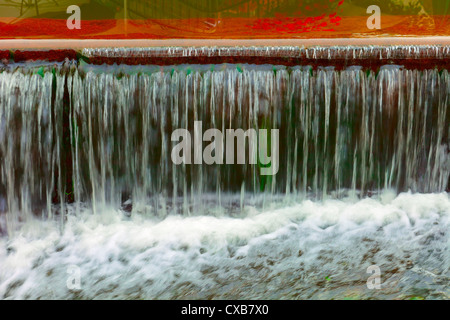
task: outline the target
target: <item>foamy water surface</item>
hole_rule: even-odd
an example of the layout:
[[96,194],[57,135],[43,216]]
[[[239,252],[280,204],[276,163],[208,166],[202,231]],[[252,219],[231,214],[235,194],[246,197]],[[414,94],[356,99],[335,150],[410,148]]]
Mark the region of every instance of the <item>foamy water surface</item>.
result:
[[[35,220],[22,226],[20,233],[10,238],[0,237],[0,299],[285,299],[409,299],[413,298],[446,299],[450,298],[450,252],[449,248],[450,202],[448,194],[399,194],[384,193],[376,199],[308,201],[263,210],[250,207],[245,207],[245,215],[241,217],[194,215],[189,217],[171,216],[161,220],[134,213],[129,217],[119,210],[103,208],[94,216],[88,208],[79,216],[70,215],[62,232],[56,222]],[[371,275],[366,268],[376,264],[381,270],[381,289],[369,289],[366,282]],[[80,269],[80,289],[69,288],[67,284],[74,266]]]

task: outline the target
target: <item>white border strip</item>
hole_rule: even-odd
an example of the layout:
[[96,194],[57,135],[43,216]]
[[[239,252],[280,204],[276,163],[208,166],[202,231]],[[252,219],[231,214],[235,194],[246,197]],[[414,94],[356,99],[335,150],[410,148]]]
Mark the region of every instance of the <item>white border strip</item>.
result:
[[180,47],[231,46],[294,46],[304,47],[323,46],[380,46],[403,45],[419,45],[450,46],[450,36],[436,36],[434,37],[391,37],[369,38],[345,38],[323,39],[165,39],[161,40],[139,39],[6,39],[0,40],[0,50],[35,49],[73,49],[115,47],[170,47],[175,46]]

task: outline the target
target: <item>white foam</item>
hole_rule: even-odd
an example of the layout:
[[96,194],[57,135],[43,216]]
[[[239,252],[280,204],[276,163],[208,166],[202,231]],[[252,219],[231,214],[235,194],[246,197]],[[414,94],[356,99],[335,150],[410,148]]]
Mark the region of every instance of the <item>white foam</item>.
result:
[[[346,200],[329,200],[322,202],[305,201],[292,206],[263,211],[250,207],[246,216],[238,218],[203,216],[186,217],[172,216],[159,220],[133,215],[128,219],[118,210],[104,208],[101,214],[94,216],[86,209],[80,217],[70,216],[61,234],[57,224],[40,221],[30,222],[15,239],[0,238],[0,299],[129,298],[248,298],[263,299],[300,297],[304,298],[343,297],[356,293],[361,297],[401,297],[420,295],[435,298],[449,298],[450,260],[448,231],[450,224],[450,202],[448,194],[419,194],[403,193],[396,197],[383,194],[380,199]],[[373,291],[366,289],[365,282],[370,275],[366,273],[367,267],[374,263],[382,269],[383,290]],[[81,290],[69,290],[66,285],[69,275],[66,270],[72,264],[81,269]]]

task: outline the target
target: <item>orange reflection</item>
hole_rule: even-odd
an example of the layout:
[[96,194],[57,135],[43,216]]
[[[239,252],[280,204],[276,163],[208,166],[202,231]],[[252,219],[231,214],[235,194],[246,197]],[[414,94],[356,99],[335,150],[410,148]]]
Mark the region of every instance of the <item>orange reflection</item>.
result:
[[[364,37],[450,35],[450,25],[449,20],[450,0],[359,0],[316,0],[132,0],[78,0],[73,1],[65,0],[0,0],[0,39],[25,38],[53,39],[57,38],[80,39],[172,39],[176,38],[195,39],[278,39],[301,38],[359,38]],[[81,29],[69,30],[66,25],[67,18],[71,15],[66,12],[67,6],[77,4],[81,11]],[[367,7],[375,4],[381,9],[381,29],[371,29],[367,28],[367,20],[371,14],[367,12]]]

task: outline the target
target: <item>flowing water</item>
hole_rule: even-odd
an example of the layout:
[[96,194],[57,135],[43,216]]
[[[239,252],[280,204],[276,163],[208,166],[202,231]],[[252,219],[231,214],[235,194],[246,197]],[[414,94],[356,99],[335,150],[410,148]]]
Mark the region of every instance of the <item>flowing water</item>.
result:
[[[375,71],[356,66],[338,70],[332,67],[253,65],[98,66],[67,61],[61,64],[8,65],[0,72],[0,231],[4,234],[0,239],[0,297],[7,298],[321,298],[398,298],[419,297],[448,299],[450,274],[449,231],[450,200],[448,196],[450,171],[449,130],[450,77],[446,69],[413,70],[397,65],[386,65]],[[202,121],[203,129],[279,129],[279,141],[268,140],[279,149],[279,170],[275,176],[261,176],[261,164],[173,164],[171,134],[175,129],[184,128],[195,134],[194,121]],[[382,290],[369,290],[366,285],[370,264],[381,268]],[[81,288],[71,290],[66,286],[67,268],[74,265],[81,268]]]

